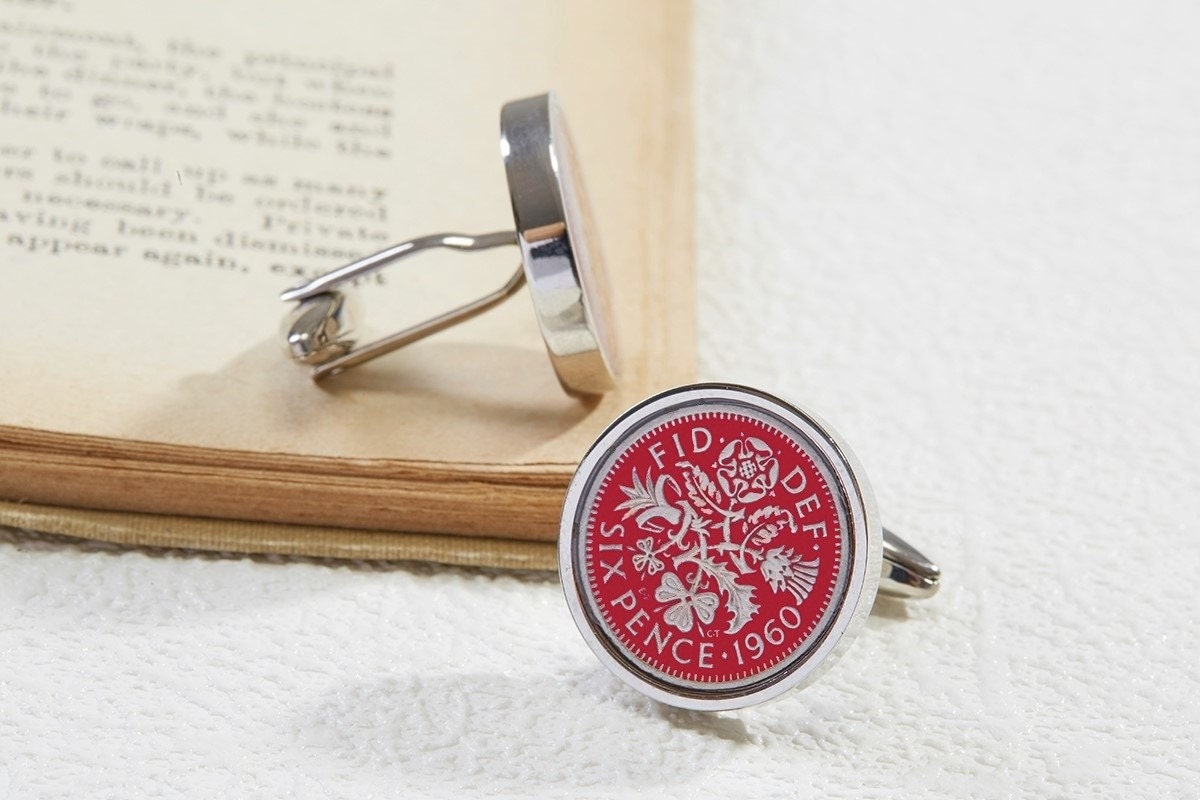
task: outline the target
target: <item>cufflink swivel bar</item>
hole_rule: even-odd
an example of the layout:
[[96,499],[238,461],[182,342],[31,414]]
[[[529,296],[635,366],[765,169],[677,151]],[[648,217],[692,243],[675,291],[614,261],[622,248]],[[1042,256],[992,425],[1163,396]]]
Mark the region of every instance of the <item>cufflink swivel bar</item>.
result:
[[346,318],[344,298],[336,287],[399,260],[426,250],[438,248],[472,251],[520,245],[516,231],[502,231],[475,236],[453,233],[434,234],[410,240],[357,260],[282,293],[279,298],[285,302],[298,301],[299,305],[292,313],[286,333],[288,350],[296,361],[313,365],[312,379],[319,380],[378,357],[474,317],[498,305],[516,293],[525,283],[525,270],[520,265],[506,283],[494,292],[381,339],[355,347],[355,342],[342,338],[351,327]]

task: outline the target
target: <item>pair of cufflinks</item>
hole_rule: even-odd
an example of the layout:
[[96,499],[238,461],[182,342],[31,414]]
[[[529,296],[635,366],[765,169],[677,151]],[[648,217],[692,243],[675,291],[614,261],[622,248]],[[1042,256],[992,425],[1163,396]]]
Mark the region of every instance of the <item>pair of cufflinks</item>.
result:
[[[566,492],[559,539],[560,576],[568,605],[582,635],[601,662],[632,687],[663,703],[695,710],[731,709],[758,703],[809,683],[844,651],[863,624],[879,592],[909,599],[934,595],[941,573],[928,559],[882,526],[863,470],[842,440],[823,421],[785,401],[749,387],[714,383],[677,387],[635,405],[612,423],[586,453]],[[565,121],[551,94],[509,102],[501,110],[501,144],[516,230],[477,235],[435,234],[395,245],[283,292],[281,298],[296,304],[285,324],[288,351],[295,360],[311,366],[314,380],[331,376],[473,317],[505,301],[527,283],[553,368],[566,393],[583,396],[601,394],[616,385],[615,363],[588,209]],[[503,286],[482,298],[374,342],[356,344],[340,285],[395,261],[431,248],[481,250],[504,246],[520,247],[522,265]]]

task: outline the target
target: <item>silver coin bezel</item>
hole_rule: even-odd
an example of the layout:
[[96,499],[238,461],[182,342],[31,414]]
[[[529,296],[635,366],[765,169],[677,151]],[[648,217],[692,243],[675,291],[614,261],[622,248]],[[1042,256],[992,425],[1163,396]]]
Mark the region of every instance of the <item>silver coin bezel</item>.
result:
[[553,93],[505,103],[501,111],[501,149],[525,275],[544,342],[559,381],[569,394],[584,396],[600,394],[615,387],[616,357],[606,308],[608,291],[603,260],[592,225],[589,202],[564,116]]
[[[839,659],[863,625],[878,591],[882,561],[882,529],[872,493],[858,462],[840,437],[816,416],[778,398],[752,388],[730,384],[695,384],[666,391],[639,403],[613,422],[586,453],[567,490],[558,540],[560,580],[573,618],[590,649],[609,670],[630,686],[663,703],[692,710],[713,711],[739,708],[771,700],[790,690],[807,685]],[[633,432],[680,409],[699,411],[713,402],[740,405],[779,420],[807,439],[816,449],[810,455],[821,460],[834,477],[844,508],[850,552],[842,598],[823,628],[819,641],[761,683],[735,689],[709,690],[680,685],[653,673],[613,644],[603,632],[603,623],[590,611],[578,552],[586,516],[583,504],[600,469]]]

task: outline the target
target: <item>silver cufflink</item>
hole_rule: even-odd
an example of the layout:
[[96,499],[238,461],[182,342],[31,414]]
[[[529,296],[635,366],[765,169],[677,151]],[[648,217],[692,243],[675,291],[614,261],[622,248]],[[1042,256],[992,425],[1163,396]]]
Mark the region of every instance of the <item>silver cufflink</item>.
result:
[[[293,360],[312,366],[312,379],[319,380],[393,351],[476,316],[502,303],[527,283],[551,363],[564,390],[573,395],[594,395],[614,387],[615,355],[608,326],[603,267],[596,247],[582,181],[563,115],[552,93],[506,103],[502,109],[500,143],[516,230],[474,235],[443,233],[411,239],[355,261],[281,293],[281,300],[298,303],[285,320],[286,347]],[[520,247],[521,265],[501,287],[482,297],[383,338],[365,343],[355,342],[342,284],[433,247],[475,252],[505,246]]]
[[594,654],[625,683],[663,703],[695,710],[723,710],[759,703],[809,683],[841,655],[862,626],[879,592],[903,598],[931,597],[939,587],[940,569],[912,547],[882,527],[865,474],[844,443],[824,422],[782,400],[750,388],[723,384],[701,384],[673,389],[642,402],[617,419],[587,452],[569,486],[559,533],[559,567],[562,586],[575,623]]

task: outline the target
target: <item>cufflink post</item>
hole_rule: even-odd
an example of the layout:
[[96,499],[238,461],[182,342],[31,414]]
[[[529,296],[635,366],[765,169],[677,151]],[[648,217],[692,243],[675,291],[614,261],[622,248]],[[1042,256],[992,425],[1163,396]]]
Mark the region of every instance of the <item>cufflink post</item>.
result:
[[926,599],[936,594],[940,585],[940,569],[929,559],[893,532],[885,528],[882,535],[883,559],[879,592],[888,596],[906,599]]

